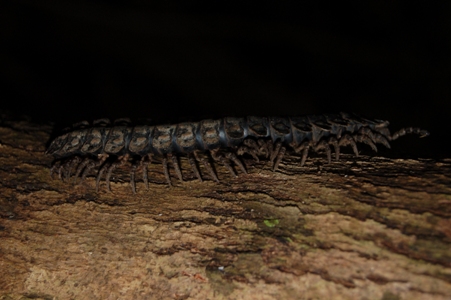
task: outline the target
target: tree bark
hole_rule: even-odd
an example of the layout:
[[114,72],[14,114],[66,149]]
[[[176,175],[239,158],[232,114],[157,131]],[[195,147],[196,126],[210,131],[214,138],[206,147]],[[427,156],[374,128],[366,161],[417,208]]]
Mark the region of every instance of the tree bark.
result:
[[346,155],[328,165],[324,157],[309,158],[305,167],[299,167],[299,157],[286,156],[277,172],[272,172],[266,163],[246,160],[249,174],[233,178],[223,166],[215,166],[221,183],[211,181],[203,168],[205,182],[195,180],[187,159],[180,159],[185,179],[183,183],[176,181],[172,168],[173,187],[167,187],[161,164],[152,164],[149,168],[150,189],[146,189],[142,181],[137,181],[137,194],[132,193],[129,184],[129,168],[118,169],[115,173],[111,192],[107,192],[103,182],[98,193],[94,190],[95,180],[92,176],[78,185],[51,178],[49,170],[52,158],[43,154],[52,127],[23,122],[3,122],[0,131],[0,299],[349,299],[451,299],[451,158],[438,161],[429,159],[411,160]]

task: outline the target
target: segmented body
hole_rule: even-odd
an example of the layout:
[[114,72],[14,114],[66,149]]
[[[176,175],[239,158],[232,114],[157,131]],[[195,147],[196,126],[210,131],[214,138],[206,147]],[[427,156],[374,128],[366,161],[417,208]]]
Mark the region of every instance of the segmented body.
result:
[[168,160],[172,161],[173,166],[179,179],[184,180],[176,156],[187,155],[195,175],[201,180],[203,180],[196,162],[202,162],[214,180],[219,181],[214,171],[205,157],[200,157],[199,153],[209,153],[214,160],[226,166],[232,174],[236,176],[232,165],[238,166],[245,174],[247,170],[238,156],[248,154],[257,160],[263,156],[269,158],[274,170],[276,170],[286,150],[292,150],[302,154],[300,165],[304,165],[309,151],[324,151],[330,163],[332,147],[338,160],[340,152],[340,147],[350,145],[358,157],[357,143],[362,142],[367,144],[377,152],[376,143],[380,143],[390,148],[389,141],[409,133],[415,133],[423,137],[429,135],[427,131],[411,127],[402,129],[391,136],[388,128],[389,122],[380,120],[369,120],[353,114],[342,113],[338,114],[315,115],[296,117],[267,117],[226,118],[215,120],[205,120],[198,122],[189,122],[170,125],[144,126],[111,125],[102,120],[87,128],[77,128],[56,138],[46,152],[54,156],[56,163],[51,171],[58,169],[59,177],[70,177],[74,171],[75,178],[79,177],[83,180],[91,171],[97,168],[97,188],[102,177],[105,173],[108,190],[111,174],[116,167],[122,164],[131,163],[131,185],[135,193],[135,173],[137,168],[143,169],[143,180],[148,187],[147,166],[155,156],[162,157],[164,171],[167,181],[171,184],[168,168]]

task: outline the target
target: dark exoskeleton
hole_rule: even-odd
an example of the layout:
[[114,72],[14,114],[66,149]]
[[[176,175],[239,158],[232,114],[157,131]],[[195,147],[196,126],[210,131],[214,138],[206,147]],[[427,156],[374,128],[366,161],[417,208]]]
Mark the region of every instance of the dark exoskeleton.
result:
[[171,161],[178,178],[183,182],[183,177],[177,156],[186,155],[196,177],[202,181],[202,177],[196,162],[201,162],[214,181],[219,180],[205,155],[199,154],[209,152],[214,161],[221,163],[236,177],[232,164],[236,166],[245,174],[246,169],[239,157],[247,153],[257,161],[261,157],[269,158],[273,170],[276,171],[287,149],[301,154],[301,167],[305,164],[309,151],[325,152],[330,164],[333,150],[338,161],[341,146],[351,146],[355,155],[359,155],[356,143],[365,143],[377,152],[376,144],[380,143],[389,148],[389,142],[403,135],[413,133],[424,137],[430,134],[426,130],[410,127],[402,129],[393,134],[388,130],[389,121],[369,120],[353,114],[341,113],[339,114],[314,115],[295,117],[258,117],[234,118],[229,117],[217,120],[205,120],[198,122],[189,122],[170,125],[146,126],[129,126],[118,123],[111,125],[103,119],[93,123],[93,127],[86,127],[86,122],[77,128],[56,138],[48,148],[47,153],[53,155],[56,160],[51,172],[58,170],[59,178],[70,177],[74,173],[75,179],[80,177],[83,181],[91,171],[97,167],[96,190],[98,190],[101,178],[105,174],[107,189],[110,190],[110,178],[115,168],[139,157],[139,163],[132,163],[130,181],[133,192],[136,192],[135,175],[137,167],[142,169],[144,183],[148,188],[148,174],[147,167],[157,155],[162,158],[164,172],[167,182],[171,185],[167,162]]

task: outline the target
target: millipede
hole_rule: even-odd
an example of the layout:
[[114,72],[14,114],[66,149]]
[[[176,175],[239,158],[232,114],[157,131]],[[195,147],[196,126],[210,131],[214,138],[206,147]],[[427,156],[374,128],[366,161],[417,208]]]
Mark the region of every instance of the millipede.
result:
[[249,116],[244,118],[228,117],[215,120],[209,119],[198,122],[187,122],[175,124],[150,126],[146,125],[133,126],[121,119],[111,124],[107,119],[95,120],[92,125],[85,121],[73,126],[72,129],[54,139],[46,152],[55,158],[51,168],[51,175],[57,173],[61,180],[72,178],[82,181],[92,172],[96,172],[96,191],[98,191],[101,180],[105,176],[106,188],[110,191],[110,180],[113,172],[118,166],[129,165],[131,169],[130,180],[132,191],[136,193],[136,172],[141,169],[144,185],[149,188],[148,165],[157,160],[162,162],[164,175],[168,184],[172,186],[169,168],[171,163],[179,180],[183,182],[183,176],[179,161],[179,156],[186,156],[194,174],[200,181],[204,180],[198,165],[202,164],[212,180],[220,182],[212,166],[212,162],[225,166],[232,175],[237,177],[235,168],[246,174],[247,170],[241,156],[247,155],[258,161],[262,158],[269,160],[273,171],[276,171],[286,152],[290,151],[300,155],[300,167],[304,166],[310,151],[325,153],[329,164],[332,159],[332,150],[337,161],[340,155],[340,147],[350,146],[356,156],[360,156],[357,143],[368,144],[376,153],[378,143],[390,148],[389,142],[407,134],[416,134],[422,137],[429,136],[429,131],[414,127],[403,128],[393,134],[388,129],[389,121],[367,119],[358,115],[341,112],[337,114],[309,115],[294,117],[265,117]]

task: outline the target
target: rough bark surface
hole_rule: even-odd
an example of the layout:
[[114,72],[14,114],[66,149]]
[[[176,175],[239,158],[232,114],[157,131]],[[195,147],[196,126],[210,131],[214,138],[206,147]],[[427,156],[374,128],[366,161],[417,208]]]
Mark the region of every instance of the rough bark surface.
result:
[[137,195],[132,194],[128,181],[127,169],[118,170],[110,194],[102,184],[100,193],[95,193],[93,177],[78,185],[50,178],[49,167],[52,159],[43,153],[52,127],[35,125],[27,122],[2,122],[0,136],[0,299],[309,299],[451,299],[451,160],[409,160],[362,156],[358,158],[344,155],[340,161],[325,165],[325,157],[309,158],[306,167],[299,167],[299,157],[289,156],[285,158],[278,172],[271,172],[266,164],[247,161],[250,174],[232,178],[222,166],[216,166],[222,183],[195,181],[186,160],[181,160],[186,181],[170,188],[166,185],[161,165],[154,164],[149,168],[150,189],[146,190],[141,180],[137,182]]

